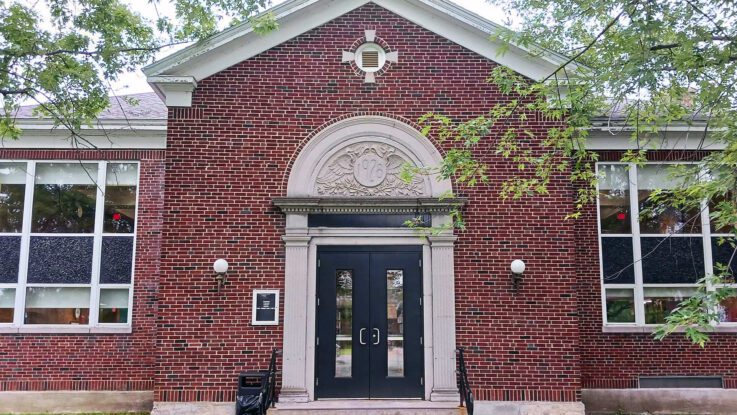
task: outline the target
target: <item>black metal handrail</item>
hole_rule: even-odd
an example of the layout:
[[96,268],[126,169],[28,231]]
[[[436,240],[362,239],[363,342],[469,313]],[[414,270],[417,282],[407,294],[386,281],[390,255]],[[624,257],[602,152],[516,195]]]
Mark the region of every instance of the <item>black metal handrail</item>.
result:
[[473,415],[474,407],[474,400],[473,393],[468,380],[467,368],[465,362],[464,353],[465,349],[461,347],[456,350],[458,357],[458,368],[457,372],[458,378],[458,384],[460,395],[460,407],[466,407],[468,415]]
[[278,353],[280,355],[281,350],[277,348],[273,348],[270,360],[268,372],[268,381],[264,395],[264,398],[262,402],[262,414],[266,414],[267,410],[271,407],[275,407],[276,399],[276,387],[277,367],[276,362]]

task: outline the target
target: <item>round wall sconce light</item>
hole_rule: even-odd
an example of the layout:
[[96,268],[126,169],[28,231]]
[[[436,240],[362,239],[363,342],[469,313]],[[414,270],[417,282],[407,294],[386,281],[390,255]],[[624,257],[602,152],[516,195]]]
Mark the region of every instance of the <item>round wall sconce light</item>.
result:
[[526,265],[524,261],[517,259],[510,264],[512,285],[514,292],[518,292],[521,283],[523,278],[523,274],[526,268]]
[[226,282],[226,275],[229,266],[228,262],[224,259],[217,259],[213,264],[213,268],[215,272],[215,279],[218,285],[218,290],[224,286]]

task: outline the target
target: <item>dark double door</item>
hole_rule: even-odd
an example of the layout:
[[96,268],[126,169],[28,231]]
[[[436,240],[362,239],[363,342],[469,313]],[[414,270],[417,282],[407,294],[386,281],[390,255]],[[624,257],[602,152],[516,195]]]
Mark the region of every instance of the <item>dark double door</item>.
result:
[[379,247],[323,247],[318,250],[318,279],[316,373],[316,398],[421,398],[423,394],[422,299],[421,247],[383,246]]

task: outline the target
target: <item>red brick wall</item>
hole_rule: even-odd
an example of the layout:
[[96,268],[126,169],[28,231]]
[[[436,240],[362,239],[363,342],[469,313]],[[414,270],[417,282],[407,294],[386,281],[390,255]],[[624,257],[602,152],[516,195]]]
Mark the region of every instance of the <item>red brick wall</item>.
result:
[[0,334],[0,391],[37,390],[153,390],[154,357],[157,303],[157,285],[163,205],[164,151],[23,150],[6,150],[0,150],[0,160],[140,160],[140,181],[137,224],[137,239],[134,289],[133,324],[132,334]]
[[[282,326],[257,328],[250,326],[252,288],[283,288],[284,250],[281,239],[285,217],[270,203],[273,197],[284,196],[286,179],[292,161],[308,136],[321,126],[343,116],[373,113],[413,121],[429,111],[437,111],[461,120],[475,117],[506,98],[486,82],[493,63],[374,5],[368,5],[200,82],[189,109],[170,109],[164,232],[157,351],[156,400],[232,400],[236,374],[246,368],[264,368],[272,346],[281,347]],[[478,152],[490,165],[491,186],[458,191],[471,199],[466,218],[469,228],[457,243],[456,270],[458,344],[470,348],[468,359],[472,383],[480,399],[577,400],[580,387],[573,223],[562,221],[571,205],[572,189],[564,177],[553,179],[550,196],[513,203],[502,203],[496,196],[501,181],[515,171],[513,164],[494,155],[490,145],[482,145]],[[365,29],[373,29],[391,48],[400,52],[400,60],[370,86],[347,65],[340,63],[341,53],[362,37]],[[232,263],[228,286],[218,294],[211,270],[213,260],[223,257]],[[529,264],[520,293],[511,292],[509,263],[519,257]],[[532,113],[525,126],[542,134],[551,126]]]
[[[704,349],[690,343],[680,334],[674,334],[663,341],[654,340],[650,334],[626,334],[602,333],[602,312],[596,205],[589,205],[582,219],[576,222],[576,232],[578,261],[580,329],[581,338],[582,383],[584,388],[636,388],[638,376],[723,376],[726,388],[737,388],[737,365],[730,351],[737,350],[737,337],[733,334],[713,334],[710,341]],[[658,151],[649,153],[648,159],[654,161],[675,161],[698,160],[709,152]],[[615,151],[600,152],[600,161],[618,161],[623,153]]]

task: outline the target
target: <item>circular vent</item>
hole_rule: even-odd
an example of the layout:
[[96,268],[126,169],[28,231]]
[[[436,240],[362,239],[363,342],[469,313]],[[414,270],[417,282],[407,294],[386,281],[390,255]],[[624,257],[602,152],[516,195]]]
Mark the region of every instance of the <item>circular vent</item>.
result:
[[362,44],[356,51],[355,56],[356,65],[363,71],[369,73],[377,72],[382,69],[386,62],[386,53],[382,47],[377,44],[372,42]]

